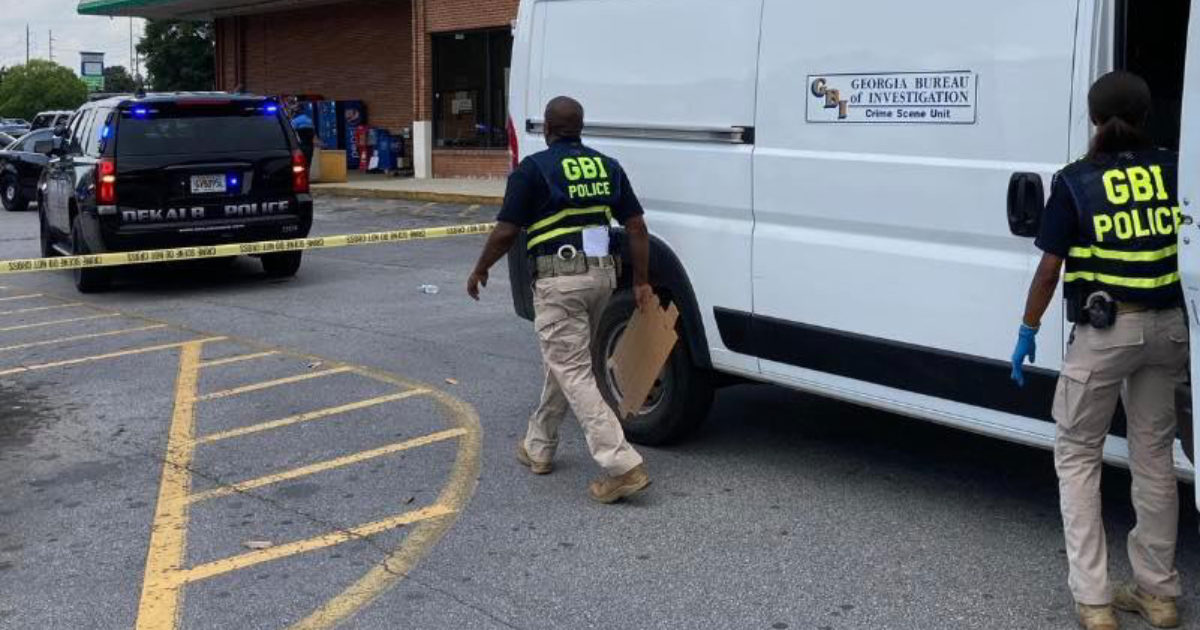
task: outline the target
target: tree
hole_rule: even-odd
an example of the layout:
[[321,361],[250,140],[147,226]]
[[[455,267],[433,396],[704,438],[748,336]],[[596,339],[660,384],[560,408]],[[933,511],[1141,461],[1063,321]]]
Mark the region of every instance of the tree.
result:
[[215,82],[215,43],[212,23],[172,20],[148,20],[143,38],[136,49],[146,58],[146,67],[151,88],[157,91],[194,91],[213,90]]
[[137,86],[135,80],[130,75],[124,66],[117,65],[104,68],[105,87],[103,91],[111,93],[131,93],[137,90]]
[[37,112],[45,110],[75,109],[86,101],[88,92],[86,84],[71,70],[53,62],[42,60],[32,60],[28,64],[11,67],[4,74],[3,81],[0,85],[0,116],[32,119]]

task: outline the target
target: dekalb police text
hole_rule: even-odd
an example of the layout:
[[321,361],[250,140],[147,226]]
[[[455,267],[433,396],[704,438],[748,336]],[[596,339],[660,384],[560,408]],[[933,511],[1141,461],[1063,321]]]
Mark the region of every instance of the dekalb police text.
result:
[[[127,223],[202,220],[208,217],[208,209],[202,206],[180,208],[125,210],[121,211],[122,221]],[[290,208],[290,201],[269,202],[242,204],[228,204],[223,207],[222,217],[235,218],[280,214],[288,212]]]

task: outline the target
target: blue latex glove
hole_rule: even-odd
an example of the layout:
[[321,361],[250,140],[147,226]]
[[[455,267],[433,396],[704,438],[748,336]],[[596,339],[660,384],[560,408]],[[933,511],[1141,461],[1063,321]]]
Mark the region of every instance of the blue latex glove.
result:
[[1036,359],[1036,335],[1039,329],[1023,324],[1020,327],[1017,343],[1012,356],[1012,370],[1011,377],[1019,386],[1023,387],[1025,382],[1023,371],[1023,365],[1027,357],[1032,365]]

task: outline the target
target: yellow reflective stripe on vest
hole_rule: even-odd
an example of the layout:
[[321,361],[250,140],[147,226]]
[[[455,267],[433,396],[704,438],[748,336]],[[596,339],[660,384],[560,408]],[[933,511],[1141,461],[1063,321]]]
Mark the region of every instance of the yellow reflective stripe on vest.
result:
[[1110,260],[1116,260],[1132,262],[1153,262],[1168,258],[1178,253],[1178,245],[1173,245],[1156,251],[1131,252],[1103,249],[1096,246],[1086,247],[1074,247],[1070,249],[1069,256],[1073,258],[1096,258]]
[[590,227],[597,227],[595,226],[580,226],[576,227],[559,228],[537,236],[528,242],[527,248],[531,249],[542,243],[562,236],[581,232]]
[[1081,280],[1121,287],[1139,289],[1156,289],[1180,282],[1180,276],[1177,272],[1154,278],[1131,278],[1081,271],[1066,274],[1064,281],[1068,283]]
[[611,208],[607,206],[595,206],[584,208],[572,208],[561,211],[551,216],[537,222],[528,228],[528,232],[535,232],[546,228],[568,217],[592,214],[604,214],[610,223],[612,219]]

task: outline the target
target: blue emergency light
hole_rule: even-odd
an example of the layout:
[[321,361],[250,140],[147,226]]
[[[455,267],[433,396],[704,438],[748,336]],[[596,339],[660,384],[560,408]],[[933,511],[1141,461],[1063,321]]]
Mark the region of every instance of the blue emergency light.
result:
[[132,111],[134,118],[145,118],[148,114],[148,109],[144,107],[135,107]]

